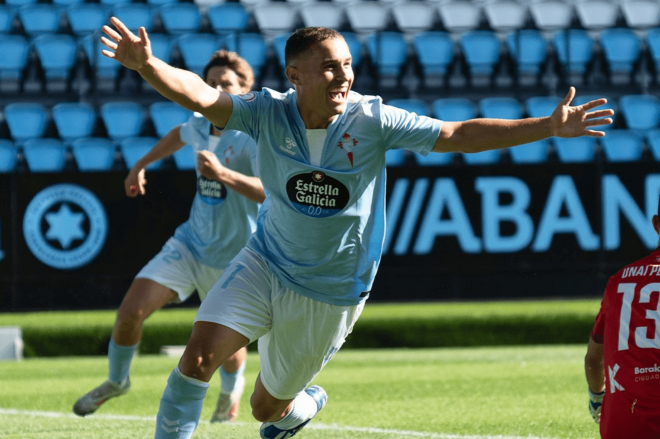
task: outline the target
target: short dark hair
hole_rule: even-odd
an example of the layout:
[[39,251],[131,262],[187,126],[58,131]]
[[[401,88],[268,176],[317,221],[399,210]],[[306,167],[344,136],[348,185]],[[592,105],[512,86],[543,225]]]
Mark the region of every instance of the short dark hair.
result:
[[206,81],[210,69],[214,67],[226,67],[234,72],[237,76],[239,80],[239,84],[243,87],[251,90],[254,83],[254,74],[252,69],[248,62],[237,54],[237,53],[225,50],[220,50],[215,52],[211,55],[210,59],[204,68],[202,77]]
[[291,62],[316,44],[329,39],[344,38],[341,34],[335,30],[323,27],[306,27],[296,30],[287,40],[285,50],[285,62],[286,66],[289,66]]

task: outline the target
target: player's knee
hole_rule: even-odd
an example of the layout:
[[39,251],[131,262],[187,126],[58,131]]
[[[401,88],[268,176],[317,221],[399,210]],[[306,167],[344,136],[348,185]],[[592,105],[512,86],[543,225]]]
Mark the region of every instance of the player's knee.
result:
[[219,366],[214,359],[214,353],[207,353],[193,349],[189,346],[186,350],[181,358],[179,365],[179,369],[183,375],[192,378],[207,382],[209,382],[215,371]]
[[131,329],[139,326],[143,323],[146,318],[146,314],[143,309],[130,308],[124,309],[123,307],[118,311],[116,325],[120,329]]

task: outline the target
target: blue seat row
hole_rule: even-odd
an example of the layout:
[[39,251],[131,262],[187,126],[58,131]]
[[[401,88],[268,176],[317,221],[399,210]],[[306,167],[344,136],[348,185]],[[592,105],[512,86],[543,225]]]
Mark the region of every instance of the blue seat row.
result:
[[[131,137],[123,139],[117,144],[107,138],[97,137],[87,137],[77,139],[68,146],[61,140],[52,138],[32,138],[27,140],[19,146],[6,139],[0,139],[0,173],[12,172],[17,168],[18,158],[21,153],[24,158],[27,167],[30,172],[60,172],[64,170],[67,161],[67,157],[70,153],[78,170],[82,172],[102,172],[114,170],[118,160],[123,160],[127,169],[132,168],[140,158],[150,150],[157,142],[159,138],[151,137]],[[177,170],[189,170],[194,169],[196,164],[194,151],[191,146],[186,145],[172,156]],[[164,160],[159,160],[147,166],[147,170],[160,170],[163,166]]]

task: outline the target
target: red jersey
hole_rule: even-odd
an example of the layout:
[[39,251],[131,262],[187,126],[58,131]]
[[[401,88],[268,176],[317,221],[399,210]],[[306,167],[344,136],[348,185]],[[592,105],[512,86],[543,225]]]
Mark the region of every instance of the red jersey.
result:
[[595,342],[603,343],[606,386],[601,415],[600,430],[603,439],[660,439],[660,249],[650,255],[624,268],[609,279],[591,336]]

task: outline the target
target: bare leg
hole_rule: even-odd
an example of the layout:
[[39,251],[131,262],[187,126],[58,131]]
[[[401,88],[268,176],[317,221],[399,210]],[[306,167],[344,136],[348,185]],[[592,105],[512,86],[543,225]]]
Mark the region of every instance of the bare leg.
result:
[[263,385],[259,376],[258,376],[255,384],[255,388],[250,401],[252,408],[252,412],[255,419],[261,422],[274,422],[279,420],[288,414],[292,406],[293,399],[285,400],[280,400],[272,396]]
[[143,323],[152,313],[174,300],[177,296],[175,292],[164,286],[150,279],[136,278],[132,284],[123,300],[118,312],[112,336],[114,343],[119,346],[131,346],[137,344],[140,340],[142,336]]

